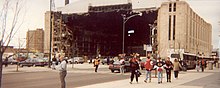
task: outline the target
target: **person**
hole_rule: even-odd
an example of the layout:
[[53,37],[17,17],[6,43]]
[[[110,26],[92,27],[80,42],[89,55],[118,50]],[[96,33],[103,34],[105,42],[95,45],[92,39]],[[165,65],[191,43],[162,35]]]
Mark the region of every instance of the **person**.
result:
[[94,61],[95,72],[97,72],[99,64],[100,64],[100,61],[97,56],[96,59]]
[[89,58],[89,64],[93,63],[92,62],[92,58]]
[[134,78],[134,74],[135,76],[137,84],[138,82],[138,74],[137,73],[140,68],[139,67],[138,60],[136,56],[134,54],[134,57],[129,61],[131,70],[130,83],[131,85]]
[[205,64],[205,62],[203,58],[202,58],[201,62],[201,66],[200,64],[202,72],[204,72]]
[[168,56],[165,62],[165,66],[167,78],[167,82],[171,82],[171,70],[173,69],[173,65],[172,62],[171,62],[169,57]]
[[55,70],[56,69],[55,66],[57,62],[57,60],[55,56],[52,58],[52,69]]
[[107,57],[107,65],[109,65],[110,61],[110,57]]
[[196,62],[196,67],[198,73],[200,69],[200,61],[198,59]]
[[187,71],[187,67],[186,60],[183,60],[181,64],[183,68],[182,71]]
[[66,59],[63,57],[60,58],[61,63],[59,65],[59,71],[61,72],[59,72],[61,84],[61,88],[66,88],[65,78],[67,74],[67,63],[68,63],[67,59]]
[[146,70],[146,79],[144,81],[146,84],[149,77],[149,82],[151,82],[151,71],[153,67],[153,63],[150,58],[149,56],[148,56],[146,61],[144,65],[144,66]]
[[178,77],[178,75],[181,67],[182,70],[182,67],[178,60],[176,59],[175,58],[173,65],[174,75],[174,79],[177,79]]
[[5,67],[8,67],[8,58],[7,56],[3,63],[5,63]]
[[119,62],[120,62],[121,66],[120,69],[120,71],[123,75],[124,71],[124,64],[125,66],[124,58],[121,58]]
[[157,71],[158,77],[158,84],[162,83],[163,73],[164,68],[164,64],[160,57],[158,57],[158,59],[156,63],[155,67]]

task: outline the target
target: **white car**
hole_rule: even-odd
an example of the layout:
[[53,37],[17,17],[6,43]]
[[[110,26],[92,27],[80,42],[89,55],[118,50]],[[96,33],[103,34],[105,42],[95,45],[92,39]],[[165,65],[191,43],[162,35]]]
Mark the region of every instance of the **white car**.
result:
[[82,58],[84,57],[73,57],[75,58],[71,58],[67,61],[72,64],[74,63],[78,64],[78,63],[82,64],[86,61]]

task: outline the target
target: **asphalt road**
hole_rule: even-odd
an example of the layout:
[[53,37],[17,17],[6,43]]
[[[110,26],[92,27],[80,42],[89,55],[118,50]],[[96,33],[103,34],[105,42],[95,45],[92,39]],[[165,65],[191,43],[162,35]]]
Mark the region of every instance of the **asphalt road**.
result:
[[[60,88],[59,73],[57,72],[53,72],[47,71],[49,72],[36,72],[18,73],[5,74],[4,73],[3,78],[2,88]],[[112,81],[124,79],[129,78],[129,75],[122,75],[119,73],[73,73],[70,72],[68,73],[67,74],[66,80],[67,84],[67,88],[71,88],[83,86],[99,83],[107,82]],[[125,73],[128,74],[130,73]]]

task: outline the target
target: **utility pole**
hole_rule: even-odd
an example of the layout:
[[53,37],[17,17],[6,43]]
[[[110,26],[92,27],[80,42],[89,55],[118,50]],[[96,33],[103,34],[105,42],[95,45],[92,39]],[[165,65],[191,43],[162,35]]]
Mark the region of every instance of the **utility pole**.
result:
[[51,64],[51,60],[52,54],[51,56],[52,50],[52,1],[54,0],[50,0],[50,41],[49,39],[50,43],[49,55],[48,64],[49,62],[48,66],[50,69],[51,66],[50,62]]

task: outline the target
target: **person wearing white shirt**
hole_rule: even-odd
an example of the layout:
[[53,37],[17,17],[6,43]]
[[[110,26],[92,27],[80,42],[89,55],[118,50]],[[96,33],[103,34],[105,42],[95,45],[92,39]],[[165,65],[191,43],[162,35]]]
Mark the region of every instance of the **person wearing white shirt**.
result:
[[122,59],[119,61],[121,65],[120,70],[121,74],[125,73],[124,72],[124,66],[125,62],[124,64],[124,58],[120,58]]
[[61,72],[59,72],[61,84],[61,88],[66,88],[65,85],[66,87],[65,78],[67,74],[67,62],[68,64],[67,60],[62,57],[60,58],[61,62],[59,66],[59,71]]

